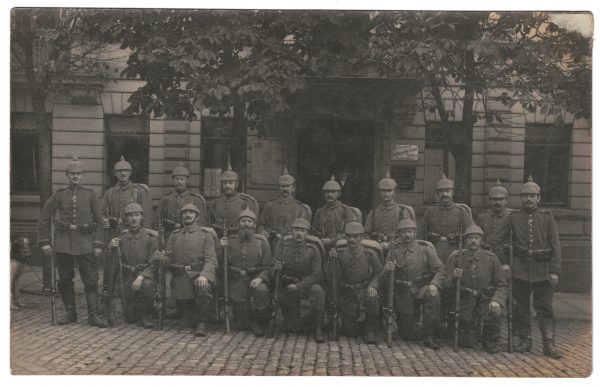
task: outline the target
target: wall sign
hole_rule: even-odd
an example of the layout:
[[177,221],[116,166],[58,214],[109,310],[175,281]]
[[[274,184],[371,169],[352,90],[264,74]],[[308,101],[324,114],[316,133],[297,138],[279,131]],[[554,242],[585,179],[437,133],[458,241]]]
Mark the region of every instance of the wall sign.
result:
[[282,171],[283,146],[282,141],[269,139],[270,140],[261,139],[252,141],[252,156],[251,179],[252,183],[263,184],[277,184],[279,176],[281,175]]
[[418,145],[391,144],[391,160],[398,161],[418,161],[418,154],[419,150]]

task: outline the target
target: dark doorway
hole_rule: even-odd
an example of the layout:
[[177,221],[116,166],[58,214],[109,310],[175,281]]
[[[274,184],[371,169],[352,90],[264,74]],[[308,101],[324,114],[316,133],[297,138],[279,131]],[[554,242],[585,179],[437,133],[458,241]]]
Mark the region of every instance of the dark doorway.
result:
[[307,124],[305,129],[298,131],[298,171],[297,198],[301,201],[310,205],[314,212],[324,204],[322,189],[323,183],[334,175],[339,182],[347,175],[342,190],[341,202],[360,209],[363,214],[363,220],[372,205],[372,187],[374,156],[374,124],[369,121],[348,121],[332,119],[322,119]]

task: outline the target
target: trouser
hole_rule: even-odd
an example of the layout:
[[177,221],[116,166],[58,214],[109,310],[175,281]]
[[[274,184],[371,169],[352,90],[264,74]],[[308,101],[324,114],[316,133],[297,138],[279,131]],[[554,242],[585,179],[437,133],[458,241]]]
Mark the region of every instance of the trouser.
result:
[[461,297],[461,303],[459,313],[459,342],[466,346],[473,346],[480,338],[482,342],[493,343],[498,342],[500,335],[500,331],[502,319],[501,315],[495,316],[490,312],[489,307],[491,299],[487,298],[483,299],[480,297]]
[[[422,287],[416,295],[406,289],[398,288],[397,294],[394,298],[394,308],[398,322],[398,334],[405,339],[415,338],[416,333],[427,335],[431,334],[439,318],[440,300],[440,295],[431,296],[428,286]],[[422,324],[422,332],[417,332],[415,323]]]
[[199,322],[207,322],[212,311],[214,295],[214,285],[209,282],[209,286],[205,289],[195,286],[194,289],[194,298],[190,299],[175,299],[177,308],[181,311],[185,322],[189,327],[195,328]]
[[513,328],[516,335],[523,337],[529,337],[531,334],[531,296],[533,293],[533,307],[539,320],[554,319],[554,314],[552,305],[553,295],[553,288],[549,281],[532,282],[515,279],[513,281],[513,295],[514,303],[513,316],[514,314]]
[[[123,287],[125,302],[123,306],[123,313],[125,321],[129,323],[133,323],[152,314],[153,310],[154,293],[156,289],[156,282],[145,277],[141,285],[140,289],[135,291],[131,289],[131,285],[138,275],[125,274],[124,276]],[[120,294],[120,290],[117,286],[117,294]],[[114,279],[118,282],[118,276]]]
[[262,322],[267,319],[270,314],[269,311],[271,300],[271,296],[268,288],[265,283],[262,283],[255,288],[249,287],[246,294],[247,297],[246,302],[235,297],[231,298],[236,329],[241,330],[248,330],[248,325],[252,319],[259,320]]
[[88,254],[75,256],[62,253],[56,253],[56,265],[59,277],[58,286],[61,295],[67,292],[72,292],[74,288],[74,282],[75,272],[74,267],[75,261],[77,262],[81,279],[86,293],[97,292],[98,288],[98,273],[97,260],[92,253]]
[[339,315],[341,319],[341,331],[343,335],[353,337],[360,336],[364,333],[364,329],[371,330],[375,330],[376,328],[379,311],[379,296],[372,297],[366,296],[366,289],[361,289],[354,292],[343,288],[339,288],[338,293],[339,303],[338,307]]
[[321,326],[322,322],[316,320],[322,318],[322,313],[324,309],[325,297],[324,289],[319,284],[313,284],[305,293],[295,290],[289,290],[285,287],[280,288],[280,293],[279,304],[282,310],[284,321],[286,326],[286,330],[296,332],[300,331],[304,325],[301,316],[301,299],[309,299],[311,311],[310,320],[310,324]]

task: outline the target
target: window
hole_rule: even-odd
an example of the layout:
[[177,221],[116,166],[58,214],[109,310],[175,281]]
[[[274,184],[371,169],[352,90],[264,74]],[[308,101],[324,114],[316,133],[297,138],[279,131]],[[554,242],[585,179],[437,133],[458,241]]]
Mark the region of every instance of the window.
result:
[[566,126],[540,125],[531,125],[526,127],[525,144],[524,176],[526,180],[530,174],[542,190],[541,203],[547,206],[565,206],[568,198],[568,188],[569,154],[571,139],[571,128]]
[[132,172],[131,181],[138,183],[148,184],[149,174],[149,122],[147,118],[139,116],[113,115],[105,115],[106,139],[106,158],[107,184],[106,188],[116,184],[116,178],[114,175],[114,164],[120,160],[121,154],[131,165],[133,170]]
[[[11,137],[10,141],[11,163],[11,193],[24,194],[35,194],[39,193],[39,154],[37,129],[33,115],[28,113],[11,113]],[[51,118],[48,114],[48,124],[51,125]]]
[[[217,197],[221,195],[220,178],[221,171],[227,169],[227,159],[231,151],[231,137],[233,122],[232,118],[220,117],[202,117],[202,163],[204,170],[203,193],[205,197]],[[239,174],[242,171],[235,171]]]

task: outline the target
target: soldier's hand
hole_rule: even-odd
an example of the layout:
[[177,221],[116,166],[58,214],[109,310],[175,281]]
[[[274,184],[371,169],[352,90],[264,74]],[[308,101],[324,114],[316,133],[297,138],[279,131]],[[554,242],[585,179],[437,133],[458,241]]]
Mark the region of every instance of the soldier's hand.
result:
[[550,273],[550,281],[552,286],[556,286],[558,284],[559,280],[559,278],[557,274]]
[[338,253],[336,249],[335,248],[331,248],[329,251],[329,256],[332,258],[336,258],[338,257]]
[[174,228],[177,229],[182,228],[182,224],[177,222],[175,223],[174,224]]
[[163,261],[168,261],[168,257],[166,255],[164,251],[158,250],[154,253],[153,259],[154,257],[154,260]]
[[274,270],[281,270],[283,267],[283,262],[279,261],[276,261],[273,266]]
[[141,287],[144,277],[140,275],[138,275],[136,279],[133,282],[131,286],[131,289],[135,291],[139,290]]
[[395,269],[395,262],[391,261],[387,261],[385,264],[385,267],[384,267],[386,271],[394,271]]
[[388,250],[389,246],[389,243],[387,242],[380,242],[379,244],[381,249],[384,250]]
[[93,249],[93,253],[96,258],[100,258],[103,254],[103,250],[100,248],[96,247]]
[[264,230],[263,229],[262,234],[263,236],[268,239],[270,238],[270,233],[268,231]]
[[220,240],[221,247],[222,246],[228,246],[228,238],[222,237]]
[[50,257],[52,255],[53,251],[52,247],[49,245],[45,245],[43,246],[42,247],[42,251],[45,256]]
[[377,295],[377,291],[375,287],[369,286],[367,289],[367,295],[370,297],[376,297]]
[[263,281],[262,278],[255,278],[250,282],[250,286],[253,288],[257,288]]
[[110,228],[110,221],[108,217],[104,217],[103,220],[103,228]]
[[510,280],[511,278],[511,269],[509,265],[505,264],[503,265],[501,265],[501,267],[505,275],[507,280]]
[[501,312],[501,308],[500,304],[494,301],[491,301],[489,304],[489,309],[493,316],[495,317],[499,317]]
[[295,284],[288,284],[286,288],[291,291],[297,291],[297,285]]
[[432,297],[433,297],[437,296],[438,292],[438,289],[436,285],[430,284],[429,287],[429,292]]
[[204,290],[206,290],[208,287],[209,282],[207,278],[203,276],[199,276],[196,280],[195,282],[198,287]]
[[120,246],[120,238],[113,238],[110,243],[110,248],[116,248]]
[[453,278],[462,278],[463,273],[463,269],[461,268],[455,268],[453,271]]

